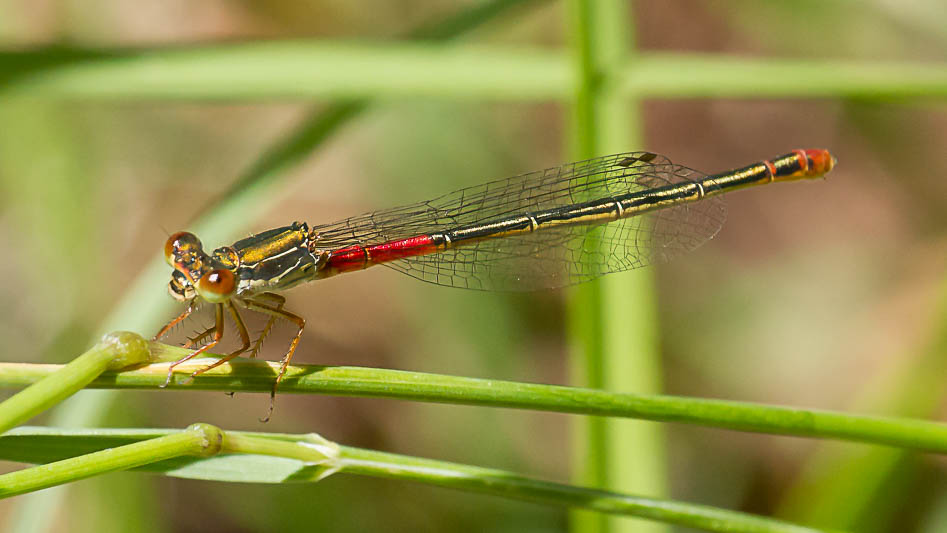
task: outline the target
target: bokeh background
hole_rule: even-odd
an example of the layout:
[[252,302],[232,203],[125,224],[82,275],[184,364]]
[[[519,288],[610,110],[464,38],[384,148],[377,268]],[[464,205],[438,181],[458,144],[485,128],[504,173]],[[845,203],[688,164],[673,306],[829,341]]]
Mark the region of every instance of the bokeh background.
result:
[[[387,2],[293,1],[37,2],[0,0],[0,298],[5,312],[0,324],[4,361],[66,362],[107,330],[122,328],[150,334],[178,309],[164,295],[168,272],[154,266],[167,234],[208,221],[216,206],[240,197],[203,237],[208,246],[298,219],[318,223],[438,195],[458,187],[547,167],[573,159],[570,88],[515,87],[490,91],[452,87],[450,78],[463,64],[435,73],[405,68],[403,84],[365,88],[352,81],[322,92],[304,84],[267,89],[266,78],[283,66],[263,53],[240,75],[262,85],[212,84],[216,63],[206,46],[252,43],[353,47],[351,53],[400,50],[417,31],[494,2],[409,0]],[[629,43],[642,53],[703,54],[778,62],[792,59],[859,64],[940,66],[940,89],[880,89],[875,93],[805,89],[809,80],[801,74],[797,98],[768,94],[716,97],[686,94],[687,72],[681,73],[682,90],[648,95],[627,119],[641,125],[640,146],[706,172],[723,170],[798,148],[830,148],[840,161],[828,180],[754,189],[728,196],[729,220],[719,236],[696,252],[645,274],[655,280],[661,389],[672,394],[943,419],[947,360],[947,106],[947,8],[941,1],[646,1],[628,2]],[[569,528],[565,511],[383,480],[337,476],[315,485],[255,486],[202,482],[123,473],[0,504],[0,520],[9,531],[557,531]],[[523,381],[568,384],[566,291],[513,295],[446,290],[379,268],[294,289],[287,306],[310,320],[295,360],[301,363],[363,365]],[[825,525],[871,531],[943,531],[947,526],[947,486],[943,459],[862,446],[668,425],[663,455],[630,459],[663,464],[669,497]],[[275,419],[260,427],[267,403],[261,395],[126,391],[82,393],[44,421],[62,425],[181,427],[199,420],[232,429],[319,433],[344,444],[496,467],[557,480],[570,479],[570,416],[365,399],[279,396]],[[568,3],[528,0],[498,11],[450,44],[418,40],[417,54],[456,49],[534,55],[567,71],[571,60]],[[335,127],[313,127],[295,157],[248,186],[285,140],[325,111],[339,115]],[[160,59],[143,65],[121,60],[164,49],[193,54],[191,67],[212,74],[163,79]],[[277,359],[293,330],[283,324],[264,354]],[[398,79],[397,58],[379,76]],[[211,321],[205,314],[177,336]],[[319,54],[305,68],[320,71]],[[351,103],[369,94],[371,104]]]

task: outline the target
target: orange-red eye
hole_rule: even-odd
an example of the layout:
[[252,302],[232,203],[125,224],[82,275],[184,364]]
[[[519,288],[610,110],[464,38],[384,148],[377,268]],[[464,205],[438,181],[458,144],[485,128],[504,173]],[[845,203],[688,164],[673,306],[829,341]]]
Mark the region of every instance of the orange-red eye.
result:
[[236,290],[236,278],[232,271],[224,269],[218,269],[205,273],[199,280],[196,287],[201,297],[210,302],[215,303],[220,303],[230,298]]
[[174,266],[175,261],[180,260],[183,255],[189,252],[198,251],[202,249],[202,243],[194,234],[187,232],[179,232],[170,236],[165,245],[164,252],[166,261],[169,265]]

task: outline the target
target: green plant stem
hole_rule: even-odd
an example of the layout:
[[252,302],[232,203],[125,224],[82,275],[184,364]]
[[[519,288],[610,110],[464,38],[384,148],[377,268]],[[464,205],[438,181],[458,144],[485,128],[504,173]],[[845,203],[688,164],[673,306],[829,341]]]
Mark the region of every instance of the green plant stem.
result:
[[[511,472],[338,445],[315,434],[297,435],[267,434],[225,431],[207,424],[194,424],[183,431],[155,430],[54,430],[59,441],[79,439],[86,450],[98,440],[99,450],[0,476],[0,497],[7,497],[109,472],[150,465],[152,470],[174,475],[175,463],[167,463],[163,471],[160,462],[187,456],[210,458],[216,462],[220,455],[251,454],[297,461],[299,469],[311,471],[305,478],[288,479],[283,481],[317,481],[337,472],[415,482],[556,506],[580,507],[604,513],[632,516],[715,531],[755,533],[813,533],[819,531],[776,520],[696,504],[635,496],[544,481],[518,475]],[[0,437],[0,450],[6,439],[30,439],[30,428],[22,428],[15,435]],[[27,448],[39,461],[45,451],[37,447]],[[36,436],[43,437],[51,434],[48,428],[37,428]],[[66,445],[59,448],[59,452],[76,453],[76,448]],[[124,438],[133,442],[118,446],[113,445],[116,438]],[[268,466],[264,461],[255,467],[265,470]]]
[[[603,279],[575,288],[569,301],[568,316],[570,327],[570,375],[573,383],[599,389],[627,391],[641,394],[658,393],[661,389],[660,359],[656,343],[658,328],[651,271],[641,270]],[[569,26],[577,81],[573,104],[572,150],[577,160],[642,146],[638,98],[634,91],[622,90],[622,68],[637,64],[632,44],[635,25],[627,3],[620,0],[573,0],[568,2],[570,18]],[[664,429],[656,424],[590,417],[576,420],[573,451],[574,470],[573,479],[583,484],[615,490],[661,495],[667,491]],[[571,517],[572,530],[579,533],[632,531],[658,533],[667,529],[657,524],[642,524],[625,520],[608,519],[597,513],[573,513]]]
[[117,332],[105,336],[100,342],[68,364],[59,366],[57,370],[36,381],[27,388],[6,400],[0,404],[0,434],[55,405],[83,388],[108,369],[114,370],[151,361],[151,356],[146,342],[138,335],[126,332]]
[[942,98],[947,94],[947,63],[824,60],[767,58],[763,59],[710,54],[654,52],[640,55],[634,64],[623,71],[622,90],[633,92],[644,98],[827,98],[891,99]]
[[340,471],[346,473],[413,481],[467,491],[490,494],[544,504],[582,508],[610,514],[640,517],[667,523],[714,531],[741,532],[811,532],[816,530],[792,524],[732,511],[688,503],[620,494],[615,492],[585,488],[533,479],[498,470],[347,447],[342,446]]
[[129,469],[151,463],[184,455],[205,456],[213,455],[219,450],[222,432],[217,428],[204,424],[195,424],[184,430],[141,442],[99,451],[5,474],[0,477],[0,498],[4,498],[35,491],[73,481],[84,479],[105,473]]
[[[587,0],[572,0],[567,3],[569,18],[568,27],[576,81],[571,110],[571,142],[570,150],[578,161],[600,155],[596,123],[598,107],[595,106],[597,90],[611,71],[596,62],[593,22],[595,8]],[[569,329],[569,379],[572,384],[599,389],[605,388],[606,361],[601,280],[594,281],[570,290],[566,313]],[[571,479],[578,484],[602,488],[609,487],[608,419],[599,417],[573,421]],[[577,533],[595,533],[609,530],[607,517],[600,514],[575,511],[570,514],[570,531]]]
[[[65,61],[7,76],[6,96],[108,99],[235,100],[285,98],[371,98],[418,97],[531,100],[571,98],[576,81],[568,58],[558,52],[534,48],[489,46],[433,47],[422,41],[373,44],[308,41],[268,41],[252,43],[199,46],[177,49],[75,53],[75,61]],[[941,63],[774,59],[756,59],[724,55],[655,52],[638,54],[633,62],[620,68],[618,90],[641,97],[680,98],[711,97],[772,98],[785,97],[840,97],[883,98],[942,97],[947,94],[947,71]],[[17,52],[7,52],[0,60],[15,65],[26,63]]]
[[[947,424],[921,420],[861,415],[722,400],[609,392],[592,389],[483,379],[373,368],[334,366],[296,365],[289,368],[280,389],[281,393],[299,393],[386,398],[443,403],[503,407],[686,423],[743,431],[826,438],[872,443],[947,454]],[[249,360],[235,360],[200,375],[187,385],[180,384],[192,372],[208,364],[208,359],[200,359],[179,366],[170,388],[186,390],[212,390],[268,393],[278,369],[278,363]],[[158,389],[166,378],[167,364],[153,364],[133,370],[105,373],[88,384],[92,388]],[[44,365],[0,363],[0,387],[20,386],[38,381],[61,369],[62,365]],[[162,345],[163,350],[151,349],[161,359],[173,358],[180,349]]]

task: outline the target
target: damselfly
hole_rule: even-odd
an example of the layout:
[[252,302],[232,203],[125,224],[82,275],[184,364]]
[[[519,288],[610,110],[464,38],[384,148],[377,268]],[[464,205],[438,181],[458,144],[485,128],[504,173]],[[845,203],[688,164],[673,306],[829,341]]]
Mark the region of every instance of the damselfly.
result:
[[[174,367],[212,349],[224,335],[224,313],[231,314],[242,346],[191,374],[191,378],[249,351],[253,358],[277,319],[284,319],[298,326],[272,387],[270,406],[301,337],[306,320],[284,309],[284,298],[276,293],[299,284],[381,264],[432,284],[483,290],[517,291],[560,287],[586,281],[607,274],[665,261],[678,254],[694,249],[716,234],[725,220],[726,208],[718,196],[731,190],[774,182],[821,177],[832,169],[836,161],[825,149],[800,150],[731,171],[709,175],[670,162],[667,158],[650,152],[633,152],[601,157],[458,190],[432,200],[357,216],[330,224],[311,226],[301,222],[259,233],[206,254],[198,237],[185,231],[171,235],[165,246],[165,259],[174,269],[169,286],[172,297],[188,304],[184,312],[169,322],[154,338],[159,338],[190,315],[199,299],[215,305],[215,324],[185,344],[186,348],[202,344],[197,350],[170,365],[166,385],[171,381]],[[237,306],[270,315],[254,346]]]

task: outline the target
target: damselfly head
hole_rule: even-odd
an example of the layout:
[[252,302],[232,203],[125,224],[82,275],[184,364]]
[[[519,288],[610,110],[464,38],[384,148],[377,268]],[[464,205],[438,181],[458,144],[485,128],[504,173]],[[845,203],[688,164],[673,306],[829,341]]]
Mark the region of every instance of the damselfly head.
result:
[[182,302],[189,301],[197,296],[196,290],[187,278],[182,272],[176,270],[172,272],[171,280],[168,287],[169,293],[174,299]]
[[214,256],[208,256],[203,250],[201,241],[193,234],[188,232],[178,232],[169,237],[164,248],[166,262],[175,269],[169,284],[169,291],[172,297],[181,301],[188,301],[198,296],[212,303],[219,303],[227,300],[235,294],[237,286],[236,276],[228,267],[233,265],[224,264]]

